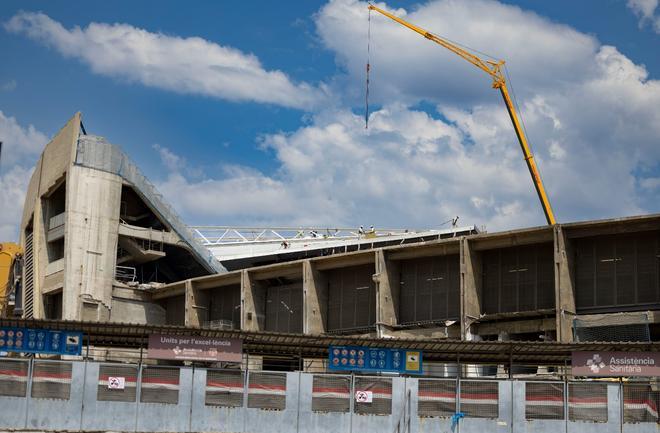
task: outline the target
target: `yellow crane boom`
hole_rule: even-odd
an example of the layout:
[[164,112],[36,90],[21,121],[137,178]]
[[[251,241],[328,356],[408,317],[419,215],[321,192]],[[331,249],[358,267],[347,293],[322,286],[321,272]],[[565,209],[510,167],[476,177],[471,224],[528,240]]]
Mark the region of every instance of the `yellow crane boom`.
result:
[[370,4],[368,8],[375,11],[416,32],[428,39],[446,48],[479,68],[491,76],[493,81],[492,87],[500,90],[512,122],[528,168],[548,224],[553,226],[556,221],[546,192],[535,161],[508,90],[506,84],[506,80],[500,68],[506,63],[502,60],[498,61],[484,60],[454,44],[375,6]]

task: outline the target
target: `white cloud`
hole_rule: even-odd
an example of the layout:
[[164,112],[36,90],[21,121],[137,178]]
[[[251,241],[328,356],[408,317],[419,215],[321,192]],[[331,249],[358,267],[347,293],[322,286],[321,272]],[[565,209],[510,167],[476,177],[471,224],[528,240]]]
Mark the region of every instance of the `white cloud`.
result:
[[41,150],[48,141],[47,136],[40,132],[32,125],[25,127],[20,126],[14,117],[7,116],[0,110],[0,141],[3,142],[0,164],[0,169],[7,169],[17,163],[34,163],[35,156],[39,154]]
[[7,31],[24,34],[43,44],[54,48],[64,56],[76,58],[89,66],[94,72],[176,92],[204,95],[234,101],[252,101],[308,109],[323,102],[326,96],[324,90],[306,83],[296,83],[280,70],[266,70],[255,55],[246,53],[234,48],[217,44],[198,37],[184,38],[151,32],[125,24],[90,23],[86,28],[76,27],[69,29],[42,13],[20,12],[4,24]]
[[655,15],[659,5],[659,0],[628,0],[627,5],[640,19],[639,26],[642,27],[648,23],[652,26],[656,33],[660,33],[660,15]]
[[[284,224],[323,224],[432,227],[458,214],[463,222],[500,229],[544,224],[544,219],[504,105],[490,86],[486,75],[454,55],[393,22],[371,18],[374,41],[372,95],[385,106],[372,114],[367,132],[361,117],[346,108],[315,113],[310,123],[296,131],[266,136],[261,145],[274,150],[280,167],[274,176],[251,171],[194,181],[172,175],[161,186],[167,196],[182,203],[183,213],[219,224],[261,220]],[[413,12],[396,11],[414,22],[475,47],[494,52],[508,60],[528,134],[559,221],[612,217],[659,211],[656,186],[660,128],[660,81],[649,79],[647,72],[613,47],[600,45],[596,39],[514,7],[487,0],[468,2],[440,0],[418,6]],[[363,92],[366,41],[366,4],[350,0],[335,0],[324,6],[316,16],[319,36],[345,69],[345,76],[336,78],[337,88],[357,96]],[[424,100],[435,102],[438,112],[431,115],[410,107]],[[248,200],[245,209],[239,205],[241,200]]]
[[41,150],[49,139],[31,125],[25,127],[20,125],[14,117],[8,117],[0,110],[0,139],[3,143],[0,161],[0,203],[2,207],[0,214],[0,241],[17,241],[18,227],[22,212],[24,201],[24,196],[33,166]]

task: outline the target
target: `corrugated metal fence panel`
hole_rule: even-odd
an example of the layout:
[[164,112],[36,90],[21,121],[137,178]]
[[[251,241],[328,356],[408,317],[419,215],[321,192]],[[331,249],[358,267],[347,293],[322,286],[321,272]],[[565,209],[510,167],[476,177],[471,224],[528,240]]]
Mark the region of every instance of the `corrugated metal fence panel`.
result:
[[267,331],[294,333],[302,333],[302,306],[303,298],[302,283],[289,284],[291,285],[273,286],[267,287],[266,292],[265,327]]
[[144,367],[142,371],[141,380],[140,402],[145,403],[179,404],[179,382],[180,368]]
[[608,406],[607,384],[587,382],[589,383],[569,383],[568,388],[568,406],[569,420],[572,421],[608,422],[607,406]]
[[484,312],[488,314],[523,311],[532,311],[538,309],[554,308],[554,264],[552,243],[537,245],[506,248],[483,252],[483,271],[482,308]]
[[[137,366],[101,365],[99,368],[99,372],[97,392],[97,401],[103,401],[132,402],[136,402],[136,385],[138,373]],[[125,384],[124,389],[109,389],[108,382],[110,377],[123,377]]]
[[650,384],[643,384],[623,383],[624,405],[624,423],[651,422],[658,422],[658,406],[660,398],[660,391],[654,391]]
[[469,417],[486,418],[497,418],[499,415],[499,383],[496,381],[462,381],[460,385],[460,405],[459,410]]
[[44,398],[69,400],[71,388],[72,368],[72,362],[34,361],[32,375],[31,397],[36,398]]
[[401,317],[401,323],[410,323],[422,321],[456,319],[459,315],[459,292],[460,284],[459,255],[451,255],[401,261],[400,297],[401,301],[400,311]]
[[243,407],[243,400],[245,379],[245,375],[243,371],[207,370],[205,402],[206,406]]
[[276,410],[284,410],[286,406],[286,373],[271,373],[262,372],[254,373],[250,372],[248,375],[248,408],[254,408]]
[[360,391],[372,391],[373,399],[372,403],[355,402],[355,413],[359,414],[378,415],[390,415],[392,412],[392,379],[388,378],[366,377],[355,377],[355,392]]
[[314,375],[313,379],[312,398],[312,411],[319,412],[349,412],[350,408],[351,390],[351,378],[347,376],[329,375]]
[[420,379],[418,382],[418,415],[421,417],[451,417],[456,411],[456,392],[457,384],[455,380],[446,380]]
[[373,264],[349,267],[333,270],[328,273],[328,331],[369,327],[374,325],[376,320],[376,299],[375,284],[373,280],[374,268]]
[[576,272],[576,305],[578,312],[602,309],[610,309],[622,306],[651,306],[660,304],[660,289],[658,256],[660,252],[659,232],[647,232],[636,234],[622,234],[575,240]]
[[560,420],[564,419],[564,382],[527,382],[525,385],[525,418],[529,420],[538,419],[551,419]]
[[27,383],[29,367],[29,361],[25,360],[0,360],[0,396],[24,397],[26,396],[27,388]]

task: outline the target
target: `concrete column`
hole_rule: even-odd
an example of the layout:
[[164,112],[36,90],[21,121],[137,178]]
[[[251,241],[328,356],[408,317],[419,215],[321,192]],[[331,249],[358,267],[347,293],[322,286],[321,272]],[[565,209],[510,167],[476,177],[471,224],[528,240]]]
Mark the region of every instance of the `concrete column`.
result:
[[323,273],[315,269],[314,264],[309,260],[303,261],[303,333],[308,334],[322,334],[326,332],[327,322],[328,286],[327,279]]
[[461,329],[461,339],[465,340],[470,338],[470,326],[480,315],[480,295],[482,283],[482,262],[480,254],[474,251],[468,239],[464,237],[461,239],[460,248],[460,307]]
[[191,279],[185,281],[185,326],[200,327],[208,321],[210,297],[208,290],[201,290],[196,287]]
[[561,226],[557,225],[554,229],[555,290],[556,307],[556,325],[557,341],[564,342],[569,342],[573,341],[573,320],[576,313],[575,297],[574,260],[574,253],[570,242],[563,231]]
[[241,303],[242,307],[241,326],[241,330],[252,331],[259,331],[264,329],[265,325],[265,294],[258,281],[253,281],[253,278],[247,270],[243,270],[241,274]]
[[400,292],[400,267],[398,262],[389,260],[386,254],[381,248],[375,251],[375,271],[374,280],[376,284],[377,308],[377,314],[376,321],[378,325],[378,335],[382,337],[382,326],[393,326],[398,324],[398,315]]

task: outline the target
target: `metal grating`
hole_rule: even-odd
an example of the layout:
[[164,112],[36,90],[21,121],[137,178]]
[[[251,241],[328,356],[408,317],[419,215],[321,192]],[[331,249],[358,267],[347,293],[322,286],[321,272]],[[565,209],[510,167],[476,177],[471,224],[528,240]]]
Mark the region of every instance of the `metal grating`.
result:
[[249,373],[248,378],[248,407],[271,410],[284,410],[286,406],[286,373],[270,373],[260,372],[258,373]]
[[456,392],[457,384],[456,380],[434,380],[420,379],[418,382],[418,416],[423,417],[449,417],[456,413]]
[[605,326],[593,326],[591,327],[579,326],[579,319],[574,320],[574,336],[576,341],[581,342],[600,342],[604,341],[611,342],[629,342],[633,341],[646,342],[651,342],[651,337],[649,324],[628,324]]
[[71,388],[72,370],[72,362],[58,362],[36,361],[33,363],[31,397],[34,398],[57,399],[69,400]]
[[443,320],[455,319],[459,317],[460,260],[458,255],[449,255],[401,261],[400,266],[401,273],[400,288],[400,312],[402,324],[424,321]]
[[498,418],[499,414],[499,389],[498,382],[490,381],[462,381],[460,384],[460,404],[459,411],[464,413],[466,417],[489,418]]
[[[240,329],[241,301],[240,285],[232,285],[234,286],[224,287],[210,291],[209,318],[209,322],[212,323],[221,320],[224,326],[222,329]],[[227,327],[230,323],[232,327]]]
[[27,380],[29,368],[29,362],[21,360],[0,360],[0,396],[22,397],[26,397],[27,387]]
[[623,383],[624,404],[623,411],[624,423],[659,422],[658,411],[660,401],[660,391],[654,390],[651,384],[629,383]]
[[302,283],[295,283],[295,284],[276,286],[270,286],[266,288],[265,328],[268,331],[294,333],[302,333],[302,312],[303,296]]
[[375,325],[376,317],[376,297],[375,284],[373,280],[374,264],[355,266],[332,270],[328,274],[328,304],[327,326],[329,331],[333,331],[369,327]]
[[608,417],[607,409],[608,403],[608,395],[607,384],[587,382],[585,383],[569,383],[568,388],[568,412],[570,421],[608,422]]
[[354,408],[355,414],[374,415],[390,415],[392,412],[392,379],[388,378],[364,377],[359,376],[355,378],[355,392],[360,391],[372,391],[373,399],[372,403],[359,402],[355,402]]
[[205,397],[205,405],[210,406],[235,407],[243,407],[243,400],[245,380],[245,375],[243,371],[207,370]]
[[483,255],[482,311],[488,314],[515,312],[554,308],[554,261],[552,244],[535,245],[515,247],[486,251]]
[[144,367],[141,376],[140,401],[144,403],[178,404],[179,400],[179,382],[180,368]]
[[[99,374],[97,390],[97,401],[136,402],[136,385],[138,372],[138,368],[134,366],[101,365],[99,368]],[[125,385],[124,389],[109,389],[109,378],[114,377],[124,378]]]
[[345,413],[350,411],[351,387],[351,382],[350,377],[345,376],[327,375],[313,375],[312,402],[312,411],[317,412],[340,412]]
[[621,234],[575,240],[576,272],[576,306],[579,313],[583,311],[607,311],[619,307],[626,307],[640,310],[652,306],[660,306],[660,266],[657,259],[660,252],[660,231],[631,234]]
[[564,419],[564,382],[527,382],[525,385],[525,419],[529,420],[540,419],[549,419],[560,420]]
[[24,280],[23,287],[24,291],[23,302],[23,318],[30,319],[34,317],[34,265],[33,242],[33,231],[26,232],[25,237],[24,268]]

